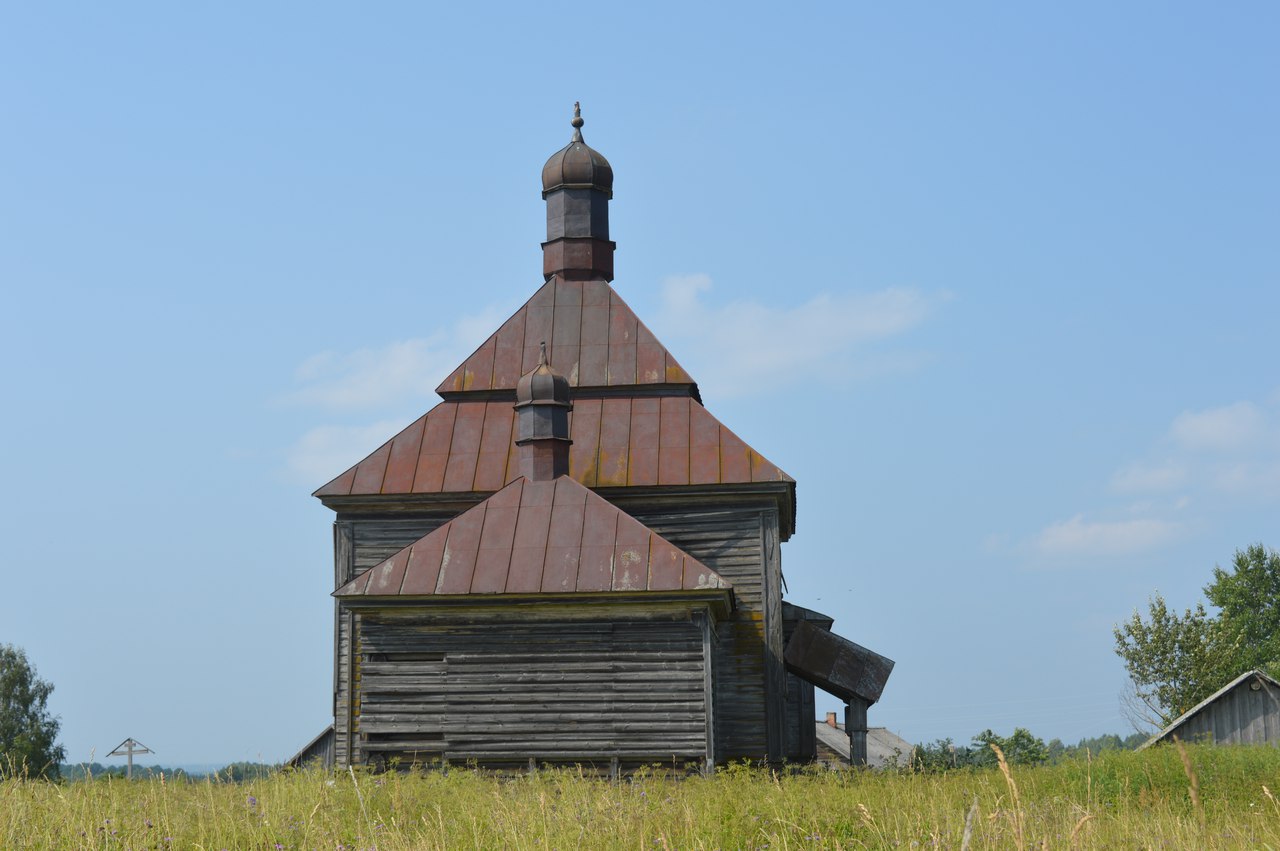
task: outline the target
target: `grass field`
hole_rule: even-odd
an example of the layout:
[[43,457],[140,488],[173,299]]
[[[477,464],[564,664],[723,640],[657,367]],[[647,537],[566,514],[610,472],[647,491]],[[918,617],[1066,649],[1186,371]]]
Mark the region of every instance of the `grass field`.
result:
[[1053,766],[934,775],[811,770],[793,774],[736,766],[707,777],[674,779],[646,773],[614,783],[561,770],[500,778],[462,769],[421,774],[285,772],[252,783],[107,779],[63,784],[29,780],[0,781],[0,847],[7,849],[382,849],[554,849],[1071,848],[1280,849],[1280,803],[1270,790],[1280,790],[1280,749],[1190,747],[1183,753],[1167,747],[1141,753],[1108,751],[1099,758]]

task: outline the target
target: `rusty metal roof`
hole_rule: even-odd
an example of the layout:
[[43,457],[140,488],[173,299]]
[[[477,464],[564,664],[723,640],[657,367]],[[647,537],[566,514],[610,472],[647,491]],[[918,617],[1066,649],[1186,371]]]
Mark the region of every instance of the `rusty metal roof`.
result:
[[[795,481],[745,443],[688,395],[663,397],[575,399],[571,420],[570,477],[591,488],[666,485],[737,484]],[[508,401],[444,401],[350,469],[313,493],[318,497],[332,496],[496,491],[519,476],[518,454],[513,442],[514,409]]]
[[436,389],[446,399],[469,393],[513,390],[521,376],[537,367],[541,341],[548,344],[550,364],[578,390],[574,396],[581,399],[583,388],[639,387],[646,390],[664,386],[699,399],[696,383],[605,280],[571,281],[552,278]]
[[485,594],[547,594],[709,590],[732,587],[724,578],[618,508],[568,477],[547,481],[516,480],[483,501],[338,589],[335,597],[383,597]]

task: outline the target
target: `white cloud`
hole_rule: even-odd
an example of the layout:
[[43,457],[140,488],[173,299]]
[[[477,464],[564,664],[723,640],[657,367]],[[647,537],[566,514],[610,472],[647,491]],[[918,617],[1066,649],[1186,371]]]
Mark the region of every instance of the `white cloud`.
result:
[[1197,412],[1184,411],[1175,418],[1169,432],[1174,442],[1185,449],[1224,452],[1237,451],[1250,448],[1264,435],[1266,429],[1265,418],[1253,402],[1243,401],[1230,405]]
[[492,306],[478,315],[461,318],[449,328],[426,336],[391,343],[385,346],[342,352],[322,352],[307,358],[294,372],[300,386],[284,398],[290,402],[335,410],[367,411],[419,401],[428,405],[435,399],[434,388],[496,329],[513,310],[506,307]]
[[775,379],[801,380],[807,373],[828,381],[840,375],[853,378],[918,367],[926,356],[912,352],[868,353],[867,346],[903,333],[921,324],[946,296],[923,294],[908,288],[892,288],[870,293],[822,294],[794,307],[777,308],[744,299],[719,305],[708,304],[701,296],[713,287],[707,275],[670,277],[664,281],[662,309],[652,326],[705,387],[713,387],[721,396],[742,396],[770,388]]
[[384,420],[372,424],[351,426],[323,425],[311,429],[301,436],[288,453],[287,460],[290,470],[306,482],[312,482],[318,487],[340,474],[364,458],[406,425],[404,421]]
[[1126,493],[1151,492],[1167,492],[1181,487],[1187,480],[1188,471],[1183,464],[1171,461],[1154,464],[1136,463],[1123,468],[1113,475],[1111,485],[1114,490]]
[[1047,555],[1098,556],[1126,555],[1155,549],[1167,544],[1177,536],[1178,525],[1161,520],[1149,518],[1120,521],[1085,521],[1081,514],[1070,519],[1052,524],[1040,532],[1036,540],[1036,549]]

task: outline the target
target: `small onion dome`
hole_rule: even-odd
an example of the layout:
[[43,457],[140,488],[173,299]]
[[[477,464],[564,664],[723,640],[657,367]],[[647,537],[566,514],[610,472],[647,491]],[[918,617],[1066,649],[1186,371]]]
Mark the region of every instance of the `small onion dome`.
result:
[[541,345],[539,364],[531,371],[518,380],[516,387],[516,408],[532,405],[556,405],[571,407],[570,396],[570,385],[568,379],[552,369],[547,362],[545,341]]
[[604,156],[584,143],[581,131],[584,122],[581,117],[579,104],[575,103],[572,125],[575,129],[571,142],[564,148],[552,155],[545,164],[542,172],[543,198],[556,189],[596,189],[612,197],[613,173],[611,166]]

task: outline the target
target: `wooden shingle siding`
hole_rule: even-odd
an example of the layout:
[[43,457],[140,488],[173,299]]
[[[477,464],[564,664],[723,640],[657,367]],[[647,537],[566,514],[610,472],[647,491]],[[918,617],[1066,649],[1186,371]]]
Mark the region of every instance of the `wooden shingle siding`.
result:
[[512,764],[532,757],[540,762],[608,762],[613,756],[629,761],[701,761],[707,754],[704,636],[699,624],[686,619],[629,620],[623,615],[608,621],[522,619],[514,613],[501,619],[426,619],[418,613],[378,612],[360,618],[358,749],[352,761],[397,757],[406,761],[440,759]]

